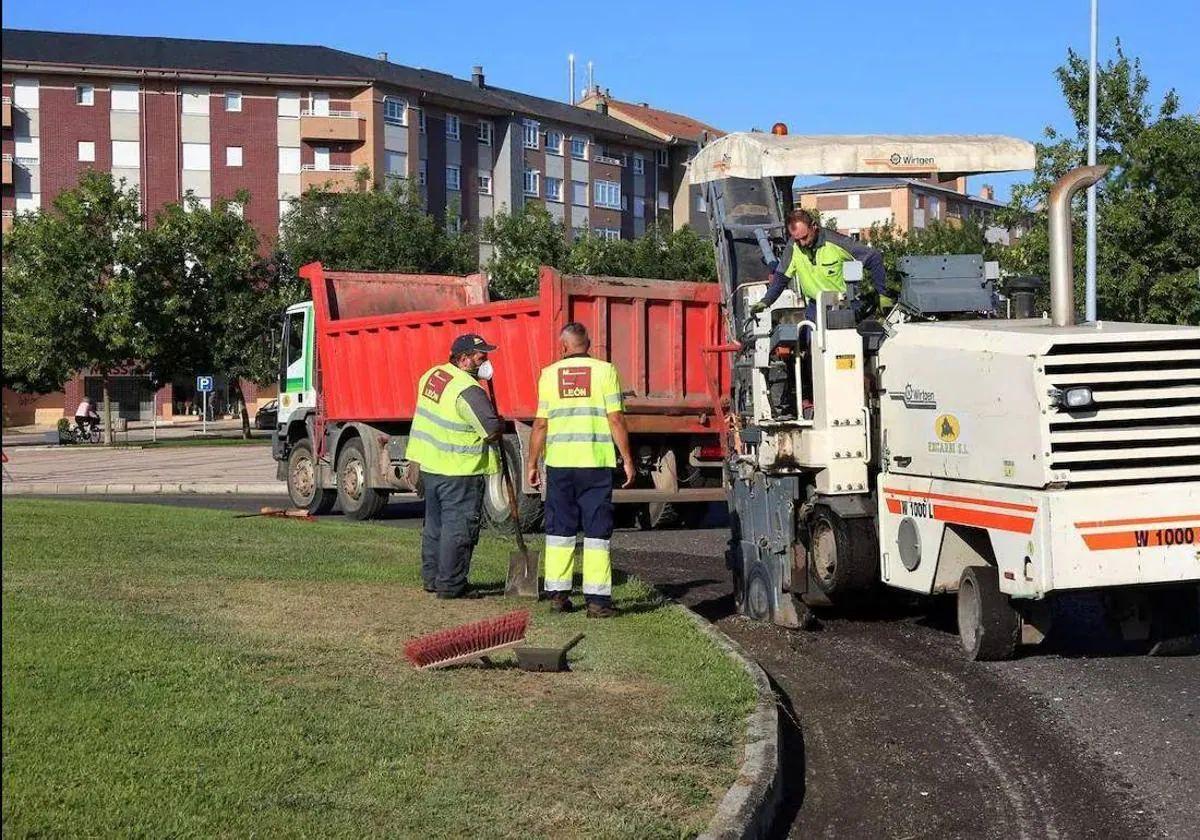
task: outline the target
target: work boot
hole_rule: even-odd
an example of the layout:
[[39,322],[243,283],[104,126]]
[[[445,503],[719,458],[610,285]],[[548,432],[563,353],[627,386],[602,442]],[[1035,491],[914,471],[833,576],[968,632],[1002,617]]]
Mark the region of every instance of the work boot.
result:
[[564,613],[568,613],[573,612],[575,608],[567,593],[560,592],[552,595],[550,599],[550,607],[553,612]]
[[589,602],[587,605],[587,618],[610,618],[618,615],[616,610],[610,603],[596,602]]

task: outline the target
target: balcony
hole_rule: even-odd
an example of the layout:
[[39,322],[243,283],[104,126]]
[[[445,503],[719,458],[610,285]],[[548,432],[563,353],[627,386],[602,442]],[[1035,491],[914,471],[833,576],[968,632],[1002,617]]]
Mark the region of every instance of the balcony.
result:
[[3,97],[2,102],[2,111],[3,115],[2,126],[4,129],[8,129],[12,128],[12,102],[10,97]]
[[305,191],[312,188],[334,192],[353,192],[361,189],[356,176],[358,167],[354,165],[345,165],[339,164],[331,165],[326,169],[317,169],[314,164],[303,164],[301,174],[301,189]]
[[2,182],[5,186],[13,184],[13,157],[9,154],[3,154],[3,175]]
[[3,210],[2,227],[2,232],[7,234],[13,225],[14,217],[14,212],[11,210]]
[[301,137],[306,140],[352,142],[363,142],[365,138],[365,118],[358,111],[331,111],[319,114],[306,110],[301,113],[300,125]]
[[598,154],[593,157],[593,161],[597,163],[619,166],[623,166],[623,160],[620,158],[612,157]]

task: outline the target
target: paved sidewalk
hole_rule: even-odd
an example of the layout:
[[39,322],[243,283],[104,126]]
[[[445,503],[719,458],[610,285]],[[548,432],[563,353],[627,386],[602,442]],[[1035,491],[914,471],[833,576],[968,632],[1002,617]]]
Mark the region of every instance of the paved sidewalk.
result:
[[[168,423],[160,422],[155,430],[150,422],[140,421],[129,422],[128,431],[114,431],[116,444],[149,442],[153,439],[164,440],[186,438],[198,438],[202,436],[203,426],[199,421],[188,420]],[[45,445],[45,432],[54,431],[54,427],[26,427],[7,427],[3,431],[3,448]],[[207,423],[208,437],[240,438],[242,433],[241,420],[217,420]],[[252,430],[254,437],[269,437],[270,431]]]
[[147,450],[97,449],[78,448],[37,450],[17,448],[5,451],[9,461],[4,465],[3,494],[159,494],[163,493],[258,494],[286,494],[286,484],[275,479],[276,465],[267,446],[226,446],[222,447],[185,447]]

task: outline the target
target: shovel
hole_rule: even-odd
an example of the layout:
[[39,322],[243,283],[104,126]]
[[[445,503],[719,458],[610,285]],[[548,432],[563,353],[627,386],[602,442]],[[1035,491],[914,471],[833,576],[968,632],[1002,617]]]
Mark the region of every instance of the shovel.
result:
[[[506,596],[526,597],[536,599],[540,597],[539,574],[539,556],[530,552],[525,541],[521,528],[517,496],[512,473],[509,467],[505,446],[502,439],[496,443],[498,452],[504,488],[508,495],[511,517],[516,536],[517,550],[510,555],[505,591]],[[496,404],[492,383],[488,380],[488,391],[494,408]]]

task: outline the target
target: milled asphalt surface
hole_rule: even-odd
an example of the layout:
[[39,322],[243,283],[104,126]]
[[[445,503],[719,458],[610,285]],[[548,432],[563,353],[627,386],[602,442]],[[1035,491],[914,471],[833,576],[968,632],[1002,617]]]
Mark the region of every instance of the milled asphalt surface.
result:
[[[951,610],[899,597],[858,614],[823,614],[819,631],[790,631],[737,617],[722,556],[727,532],[719,526],[701,530],[621,531],[614,538],[614,565],[645,578],[717,624],[763,665],[779,691],[784,711],[786,799],[777,834],[781,837],[874,838],[1067,838],[1200,837],[1200,655],[1158,659],[1132,654],[1099,638],[1093,603],[1079,597],[1060,609],[1058,640],[1007,663],[967,663],[960,654]],[[246,512],[287,503],[281,497],[105,497],[109,500],[210,507]],[[391,505],[381,525],[419,526],[420,506]]]

